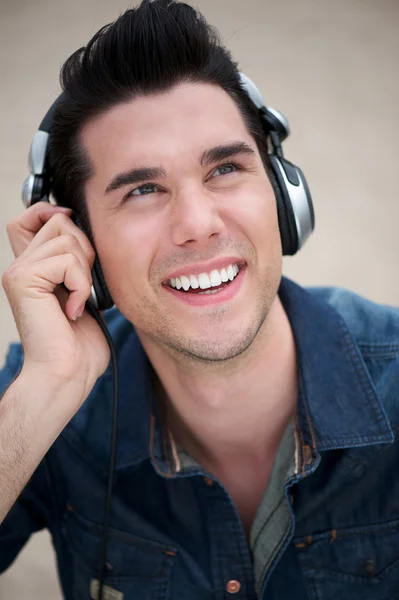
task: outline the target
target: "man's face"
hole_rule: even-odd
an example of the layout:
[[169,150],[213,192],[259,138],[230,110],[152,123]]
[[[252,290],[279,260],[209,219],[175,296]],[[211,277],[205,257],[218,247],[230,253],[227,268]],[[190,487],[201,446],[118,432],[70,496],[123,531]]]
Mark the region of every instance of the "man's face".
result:
[[141,339],[190,356],[208,360],[222,360],[236,356],[249,346],[264,322],[277,292],[281,275],[282,252],[274,193],[265,171],[254,140],[247,130],[239,110],[226,92],[215,85],[185,83],[165,93],[141,97],[117,106],[85,125],[80,138],[94,167],[94,174],[86,183],[85,194],[95,242],[105,278],[117,307],[136,328]]

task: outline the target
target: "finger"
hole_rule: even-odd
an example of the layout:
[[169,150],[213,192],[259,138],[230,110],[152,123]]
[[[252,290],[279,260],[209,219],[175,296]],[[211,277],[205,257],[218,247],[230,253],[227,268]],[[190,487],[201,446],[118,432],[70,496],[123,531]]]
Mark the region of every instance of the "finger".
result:
[[61,213],[71,215],[72,209],[59,206],[55,206],[46,201],[40,201],[30,207],[7,224],[7,232],[14,255],[17,258],[31,242],[37,233],[52,216],[57,213]]
[[70,253],[51,257],[38,262],[34,263],[35,272],[35,276],[30,275],[29,281],[34,283],[30,283],[31,288],[36,289],[40,294],[53,293],[57,285],[63,283],[70,293],[65,305],[65,310],[66,316],[73,321],[77,311],[86,302],[90,295],[91,291],[91,283],[81,265],[80,262],[75,254]]
[[92,282],[92,277],[89,263],[85,254],[77,238],[73,234],[67,233],[69,234],[63,234],[46,242],[25,255],[24,253],[20,256],[18,260],[21,261],[25,260],[31,262],[38,262],[45,259],[62,254],[72,253],[77,256],[83,269],[85,272],[88,279]]
[[71,234],[76,237],[86,256],[91,270],[93,266],[95,257],[95,253],[93,248],[85,233],[78,228],[68,215],[58,212],[51,217],[47,222],[37,233],[29,245],[22,254],[25,259],[28,256],[37,248],[48,241],[64,234]]

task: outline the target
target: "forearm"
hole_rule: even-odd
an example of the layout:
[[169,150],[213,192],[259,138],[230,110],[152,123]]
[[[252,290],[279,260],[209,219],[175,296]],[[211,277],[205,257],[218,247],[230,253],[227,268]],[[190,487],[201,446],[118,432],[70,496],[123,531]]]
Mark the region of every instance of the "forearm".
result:
[[70,403],[71,394],[77,393],[72,384],[60,386],[50,385],[47,378],[27,376],[22,371],[6,390],[0,402],[0,523],[2,522],[49,448],[73,415],[70,408]]

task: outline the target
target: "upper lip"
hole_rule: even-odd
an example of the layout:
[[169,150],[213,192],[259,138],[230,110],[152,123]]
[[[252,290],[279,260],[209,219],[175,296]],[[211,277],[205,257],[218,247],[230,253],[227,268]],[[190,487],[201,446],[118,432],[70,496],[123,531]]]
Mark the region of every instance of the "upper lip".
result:
[[197,275],[197,276],[201,273],[209,273],[215,269],[219,270],[227,267],[232,264],[246,265],[246,261],[241,258],[235,257],[221,257],[221,258],[212,260],[212,261],[202,263],[198,263],[188,266],[182,267],[171,273],[164,279],[164,283],[168,282],[172,278],[180,277],[183,275],[187,276],[192,275]]

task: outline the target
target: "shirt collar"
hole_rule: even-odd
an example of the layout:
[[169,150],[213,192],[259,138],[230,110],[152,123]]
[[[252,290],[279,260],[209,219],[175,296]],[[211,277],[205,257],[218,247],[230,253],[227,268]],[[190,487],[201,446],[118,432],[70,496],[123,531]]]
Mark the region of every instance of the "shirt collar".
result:
[[283,276],[279,290],[279,296],[290,321],[296,343],[299,387],[298,408],[299,428],[304,432],[312,446],[322,450],[353,447],[394,441],[393,433],[383,405],[377,393],[360,351],[344,320],[335,309],[328,304],[317,299],[308,291]]

